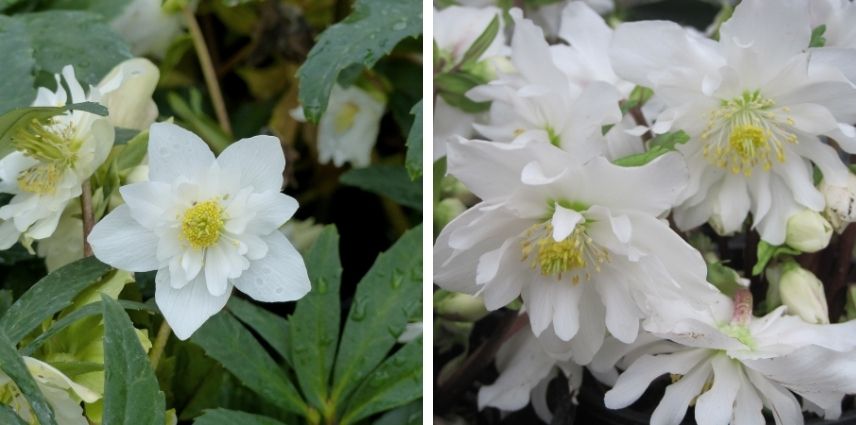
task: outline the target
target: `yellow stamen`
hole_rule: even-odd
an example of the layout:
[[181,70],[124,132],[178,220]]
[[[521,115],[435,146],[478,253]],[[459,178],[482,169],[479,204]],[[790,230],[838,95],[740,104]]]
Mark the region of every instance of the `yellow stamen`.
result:
[[591,279],[590,267],[599,272],[603,263],[609,261],[608,252],[595,244],[585,231],[585,224],[579,223],[571,234],[561,241],[555,241],[552,235],[552,226],[549,222],[533,225],[527,232],[522,247],[523,261],[531,260],[531,269],[540,271],[543,276],[555,276],[561,280],[564,273],[572,272],[571,279],[572,283],[578,284],[582,279],[587,280]]
[[337,113],[334,119],[334,127],[337,133],[344,133],[352,127],[355,120],[356,116],[360,109],[358,105],[352,102],[347,102],[341,106],[341,108]]
[[21,190],[32,193],[41,194],[51,194],[55,192],[55,189],[62,177],[64,170],[58,163],[52,162],[50,163],[40,163],[35,165],[20,172],[17,179],[18,186]]
[[217,200],[209,200],[202,202],[196,203],[186,211],[183,217],[181,226],[184,239],[195,249],[200,249],[209,247],[215,244],[219,239],[225,222],[224,220],[223,209]]

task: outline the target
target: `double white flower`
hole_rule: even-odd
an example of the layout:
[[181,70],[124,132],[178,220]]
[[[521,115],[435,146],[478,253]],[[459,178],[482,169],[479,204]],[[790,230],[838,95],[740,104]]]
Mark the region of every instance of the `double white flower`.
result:
[[311,289],[307,272],[301,256],[279,229],[294,213],[299,205],[294,199],[281,193],[285,160],[279,141],[275,137],[261,136],[241,140],[231,145],[216,159],[202,140],[195,135],[173,124],[158,123],[151,126],[148,149],[150,181],[123,186],[120,191],[126,204],[118,207],[96,225],[89,237],[95,255],[101,260],[120,269],[138,272],[156,270],[156,303],[179,339],[186,339],[208,319],[225,305],[234,287],[257,300],[269,302],[297,300]]
[[686,158],[691,174],[690,181],[675,211],[675,220],[680,228],[689,229],[710,220],[721,234],[739,231],[749,211],[763,240],[775,245],[784,242],[787,217],[804,208],[819,211],[824,208],[824,199],[812,182],[812,163],[822,171],[824,180],[835,186],[844,186],[848,170],[831,146],[821,141],[819,135],[834,137],[845,150],[856,151],[856,130],[851,126],[856,120],[856,89],[836,65],[856,56],[856,50],[808,49],[812,32],[807,2],[799,0],[782,1],[773,7],[761,0],[746,0],[737,7],[732,18],[720,28],[720,41],[709,40],[669,22],[651,21],[622,24],[616,31],[611,54],[613,64],[619,76],[638,84],[651,87],[667,107],[657,118],[653,131],[685,130],[692,140],[678,148]]

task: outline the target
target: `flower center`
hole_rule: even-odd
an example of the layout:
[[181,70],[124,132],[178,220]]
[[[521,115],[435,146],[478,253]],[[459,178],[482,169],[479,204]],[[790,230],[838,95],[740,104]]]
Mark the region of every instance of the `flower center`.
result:
[[28,124],[16,131],[11,140],[14,147],[25,155],[38,161],[38,163],[20,172],[17,179],[19,188],[27,192],[42,194],[53,194],[66,169],[72,168],[77,161],[77,153],[82,143],[74,137],[74,128],[70,125],[62,126],[55,123],[52,119],[44,120],[34,119]]
[[360,109],[358,105],[352,102],[346,102],[341,107],[337,113],[334,120],[334,127],[337,133],[343,133],[350,129],[353,126],[356,116]]
[[590,236],[586,233],[584,223],[579,223],[568,237],[560,241],[555,241],[552,235],[552,226],[549,222],[534,225],[528,229],[522,247],[523,261],[530,261],[531,270],[539,270],[543,276],[556,276],[560,281],[565,273],[571,272],[571,281],[577,285],[581,279],[591,280],[590,265],[596,271],[600,271],[600,265],[609,260],[608,252],[594,243]]
[[182,235],[194,249],[199,249],[206,248],[212,246],[219,240],[224,224],[223,209],[215,199],[196,203],[185,212],[181,223]]
[[754,350],[757,346],[756,342],[749,330],[747,326],[736,324],[727,324],[719,326],[719,328],[724,334],[737,340],[743,344],[751,350]]
[[[797,136],[788,129],[795,123],[790,116],[781,117],[771,110],[776,106],[773,101],[762,96],[759,91],[750,92],[746,91],[739,97],[721,102],[720,108],[710,114],[707,126],[700,136],[705,145],[703,151],[704,156],[712,163],[735,174],[751,175],[756,166],[760,165],[764,171],[770,171],[774,158],[781,163],[785,161],[784,145],[797,143]],[[789,108],[782,108],[781,112],[788,113]]]

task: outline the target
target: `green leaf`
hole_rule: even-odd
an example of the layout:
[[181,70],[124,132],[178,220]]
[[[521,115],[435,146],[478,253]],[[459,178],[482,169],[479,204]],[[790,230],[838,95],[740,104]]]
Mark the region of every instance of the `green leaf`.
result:
[[56,425],[55,417],[53,412],[43,395],[36,382],[30,373],[23,360],[15,349],[15,343],[10,340],[4,331],[0,330],[0,369],[8,375],[15,383],[28,401],[40,424],[47,425]]
[[391,410],[380,417],[373,425],[417,425],[422,424],[422,408],[421,401],[416,401],[401,407]]
[[0,327],[13,343],[17,342],[47,319],[57,312],[70,305],[77,294],[96,282],[110,270],[110,266],[102,263],[93,257],[88,257],[65,266],[47,275],[30,288],[18,301],[14,303],[0,319]]
[[298,73],[299,77],[299,98],[308,121],[317,122],[326,109],[331,90],[341,71],[355,64],[360,64],[370,68],[382,57],[389,53],[405,37],[417,37],[422,31],[422,6],[420,1],[414,0],[389,1],[385,0],[357,0],[352,13],[343,21],[331,26],[321,34]]
[[[36,65],[32,52],[28,51],[29,41],[26,25],[18,20],[5,16],[0,16],[0,52],[4,53],[3,68],[0,72],[0,114],[18,106],[30,105],[36,97],[35,80],[32,72]],[[5,8],[1,3],[0,10]]]
[[412,181],[403,166],[377,164],[368,167],[352,169],[340,176],[340,182],[343,184],[358,187],[364,190],[385,196],[400,204],[414,209],[421,210],[422,196],[422,179]]
[[466,68],[473,65],[478,62],[481,57],[493,42],[497,35],[500,27],[499,17],[498,15],[493,18],[489,24],[464,54],[462,58],[461,65],[462,68]]
[[104,352],[105,386],[103,424],[161,425],[165,424],[165,400],[157,379],[130,319],[119,303],[106,295],[102,295],[102,303],[104,310]]
[[344,425],[351,424],[376,413],[400,406],[420,398],[422,393],[422,337],[408,343],[392,356],[388,358],[374,371],[365,380],[356,391],[348,405],[347,411],[341,422]]
[[801,254],[801,251],[792,248],[786,245],[774,246],[762,240],[759,243],[757,247],[757,260],[752,270],[752,276],[758,276],[763,272],[769,262],[780,255],[797,255]]
[[195,419],[194,425],[233,425],[237,424],[246,425],[285,425],[283,423],[268,417],[237,411],[218,408],[213,410],[206,410],[204,414]]
[[0,405],[0,423],[12,425],[28,425],[25,421],[18,416],[10,407],[6,406]]
[[100,14],[106,19],[110,19],[116,17],[121,14],[124,9],[133,1],[129,0],[50,0],[45,3],[45,8],[55,10],[78,10],[87,11]]
[[358,285],[341,340],[335,367],[332,400],[337,403],[344,401],[359,384],[386,356],[406,327],[409,316],[421,308],[422,262],[422,224],[405,233],[387,252],[379,255],[374,264]]
[[124,145],[119,153],[116,160],[116,166],[118,170],[123,171],[134,167],[140,164],[147,153],[149,131],[145,130],[137,134]]
[[629,95],[626,101],[622,103],[621,108],[622,115],[626,114],[631,109],[643,106],[653,95],[654,93],[652,89],[642,86],[635,86]]
[[339,292],[342,268],[339,258],[339,236],[334,226],[326,226],[305,259],[312,285],[312,291],[299,301],[290,322],[290,343],[295,372],[304,395],[309,402],[320,410],[324,410],[328,394],[329,381],[339,338],[340,316],[340,303]]
[[247,387],[277,406],[285,410],[305,415],[307,407],[286,374],[245,327],[226,310],[210,318],[192,337],[192,341],[204,349],[208,356],[219,362]]
[[638,154],[631,155],[612,161],[617,165],[629,167],[642,166],[667,153],[675,150],[676,145],[685,143],[689,140],[689,136],[684,131],[680,130],[679,131],[662,134],[657,136],[649,142],[649,149],[645,152]]
[[423,119],[423,102],[421,99],[413,108],[411,112],[415,117],[407,139],[406,167],[412,180],[422,176],[422,153],[423,141],[422,137]]
[[[107,110],[101,105],[90,102],[69,105],[62,107],[26,107],[14,109],[6,112],[0,115],[0,157],[3,157],[14,150],[12,142],[13,137],[21,130],[35,120],[42,121],[64,113],[70,110],[78,110],[95,113],[103,116],[107,114]],[[4,17],[0,16],[0,20]]]
[[191,107],[182,97],[175,93],[168,93],[167,98],[168,104],[179,118],[190,127],[189,129],[198,134],[210,147],[217,154],[223,151],[231,142],[229,137],[223,131],[217,122],[203,113],[194,111]]
[[816,27],[812,30],[810,42],[809,47],[814,48],[824,47],[827,41],[824,35],[827,29],[825,24]]
[[257,333],[263,339],[290,365],[293,365],[289,351],[289,324],[286,319],[276,314],[270,312],[248,301],[232,296],[228,302],[228,308],[231,313]]

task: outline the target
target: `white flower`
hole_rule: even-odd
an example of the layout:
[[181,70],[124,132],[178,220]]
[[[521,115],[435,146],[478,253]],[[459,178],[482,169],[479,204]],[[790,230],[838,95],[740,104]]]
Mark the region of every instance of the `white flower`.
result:
[[509,144],[460,140],[449,145],[448,172],[461,180],[482,201],[450,222],[439,235],[434,247],[435,283],[446,289],[483,296],[487,309],[496,310],[522,295],[534,334],[539,335],[550,326],[561,340],[581,339],[571,348],[575,362],[586,365],[603,342],[605,329],[624,342],[634,341],[649,297],[705,304],[715,290],[705,281],[706,265],[700,255],[656,217],[668,210],[684,184],[687,171],[679,155],[668,154],[642,167],[625,168],[612,164],[601,156],[581,165],[571,155],[547,143],[520,140]]
[[110,22],[111,28],[119,34],[125,42],[129,44],[131,50],[134,55],[150,55],[160,58],[164,57],[168,48],[174,39],[183,29],[183,25],[180,13],[171,13],[163,10],[161,6],[162,0],[134,0],[124,8],[121,13]]
[[[41,239],[49,237],[54,231],[66,205],[81,194],[81,183],[90,177],[106,158],[113,144],[114,130],[107,118],[81,111],[71,111],[48,120],[34,121],[13,136],[13,144],[16,150],[0,160],[0,191],[14,195],[11,201],[0,209],[0,249],[7,249],[16,242],[22,233],[28,238]],[[39,88],[33,106],[61,106],[89,101],[99,101],[100,97],[97,89],[91,89],[88,97],[76,79],[71,66],[66,66],[61,73],[70,92],[64,89],[59,76],[56,76],[57,90],[52,92],[45,88]]]
[[[354,85],[344,88],[337,84],[332,88],[327,109],[320,119],[318,131],[318,139],[319,161],[323,163],[333,162],[335,166],[342,167],[346,161],[357,167],[367,167],[371,161],[371,153],[379,132],[380,122],[385,110],[385,100],[379,100],[384,95],[370,93]],[[306,121],[300,106],[291,112],[293,117],[299,121]]]
[[825,214],[828,219],[837,232],[841,233],[849,223],[856,221],[856,175],[850,173],[843,184],[835,185],[828,184],[826,181],[822,181],[819,187],[824,196],[826,204]]
[[689,317],[682,320],[653,323],[656,336],[673,341],[681,345],[658,345],[653,352],[639,356],[620,376],[612,389],[606,394],[605,403],[608,408],[621,408],[629,405],[639,398],[654,379],[665,374],[680,375],[679,379],[670,385],[651,418],[651,424],[679,424],[689,406],[695,399],[695,419],[700,425],[727,424],[765,424],[762,407],[770,408],[777,425],[803,424],[800,405],[791,391],[820,408],[828,419],[838,417],[841,412],[841,400],[844,394],[856,392],[856,359],[852,351],[856,345],[853,335],[855,322],[833,325],[811,325],[793,316],[783,316],[784,306],[761,318],[751,317],[751,295],[749,304],[729,318],[730,312],[723,310],[704,316]]
[[812,273],[793,263],[784,265],[784,270],[778,282],[778,290],[781,301],[787,308],[789,313],[800,316],[803,320],[809,323],[829,324],[829,316],[827,303],[822,282]]
[[[600,14],[605,14],[613,10],[615,6],[613,0],[584,0],[580,1],[572,0],[561,0],[561,1],[541,3],[540,6],[526,7],[526,15],[542,28],[548,37],[553,38],[558,34],[561,23],[561,13],[564,8],[570,4],[579,3],[584,4]],[[476,6],[494,5],[499,2],[496,0],[459,0],[458,3],[468,6]]]
[[825,46],[833,47],[852,48],[856,48],[856,28],[853,24],[856,19],[856,5],[850,0],[813,0],[808,2],[811,15],[811,23],[813,28],[823,25],[826,26],[823,36],[826,41]]
[[823,249],[829,244],[832,233],[832,225],[819,213],[809,210],[804,210],[791,215],[788,220],[785,243],[790,246],[801,251],[810,253],[819,251]]
[[[30,357],[23,357],[24,362],[54,413],[58,425],[89,425],[80,405],[81,400],[91,404],[101,398],[97,393],[73,381],[51,365]],[[4,373],[0,372],[0,404],[10,407],[15,412],[27,423],[37,423],[35,415],[26,399],[12,380]]]
[[260,136],[241,140],[231,145],[216,159],[204,142],[195,135],[169,122],[151,125],[148,149],[150,181],[123,186],[120,190],[126,204],[118,207],[96,225],[89,237],[95,255],[102,261],[121,269],[138,272],[156,269],[156,303],[178,337],[185,340],[208,319],[225,305],[234,287],[257,300],[267,302],[296,300],[305,295],[310,287],[303,259],[278,228],[296,212],[297,201],[281,193],[285,160],[278,140],[274,137]]
[[152,95],[157,85],[160,76],[158,68],[145,58],[134,58],[124,61],[118,65],[102,79],[97,88],[101,95],[100,103],[108,108],[110,122],[117,127],[138,130],[146,130],[154,121],[159,113],[157,107],[152,99]]
[[[764,240],[774,245],[784,243],[787,217],[802,209],[823,210],[823,195],[813,186],[811,164],[817,165],[831,185],[840,185],[846,179],[847,169],[833,148],[819,139],[819,135],[833,136],[847,151],[856,148],[852,123],[856,121],[856,88],[828,61],[814,60],[824,49],[807,52],[811,33],[807,2],[795,0],[772,3],[759,0],[745,0],[737,7],[732,18],[721,26],[719,42],[697,36],[673,23],[658,21],[625,23],[616,30],[611,55],[617,75],[652,89],[668,107],[658,117],[653,129],[657,132],[682,129],[691,136],[691,140],[678,148],[686,157],[691,174],[690,181],[675,212],[675,220],[683,230],[697,226],[716,216],[726,234],[740,229],[748,213],[752,212],[753,224]],[[856,49],[849,55],[838,53],[838,59],[856,57]]]
[[[434,9],[433,37],[438,49],[442,52],[441,56],[454,64],[460,63],[464,55],[474,42],[484,31],[495,17],[501,20],[501,9],[494,7],[485,7],[479,8],[471,7],[451,6],[441,10]],[[508,48],[505,44],[501,28],[497,35],[481,56],[477,60],[498,56],[506,56]]]

